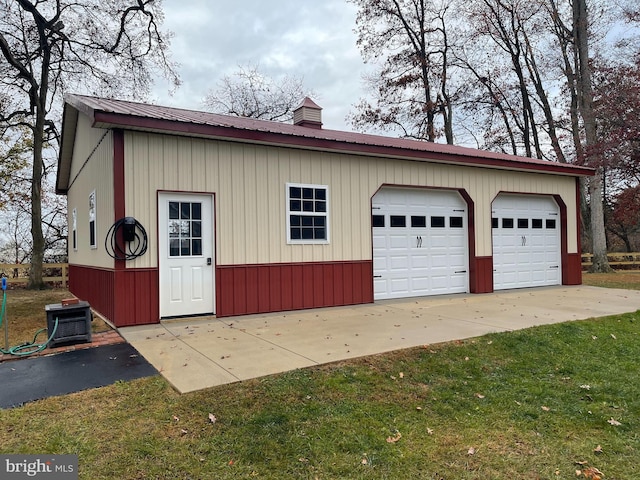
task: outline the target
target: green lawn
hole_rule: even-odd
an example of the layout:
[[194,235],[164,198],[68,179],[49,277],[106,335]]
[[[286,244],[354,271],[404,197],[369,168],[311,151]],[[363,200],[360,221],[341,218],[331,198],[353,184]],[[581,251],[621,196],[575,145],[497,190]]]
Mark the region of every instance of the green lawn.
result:
[[79,453],[81,479],[347,479],[351,478],[456,480],[461,479],[640,479],[640,313],[625,315],[532,328],[518,332],[494,334],[467,341],[428,346],[286,373],[178,396],[160,376],[32,403],[20,408],[0,411],[0,453]]

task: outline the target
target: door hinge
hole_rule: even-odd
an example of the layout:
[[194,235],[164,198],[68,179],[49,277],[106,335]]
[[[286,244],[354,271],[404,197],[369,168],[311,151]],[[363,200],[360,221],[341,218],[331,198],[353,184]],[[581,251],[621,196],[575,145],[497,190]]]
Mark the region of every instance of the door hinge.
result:
[[374,275],[373,278],[382,278],[382,275]]
[[456,271],[453,273],[457,274],[462,273],[467,273],[467,271],[465,270],[461,270],[463,271]]

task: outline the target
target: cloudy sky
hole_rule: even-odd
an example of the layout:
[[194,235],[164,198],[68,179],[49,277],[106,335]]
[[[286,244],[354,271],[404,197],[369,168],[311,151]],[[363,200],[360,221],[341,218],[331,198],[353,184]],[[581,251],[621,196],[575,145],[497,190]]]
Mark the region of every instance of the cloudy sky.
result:
[[239,65],[258,64],[262,72],[274,78],[285,75],[302,76],[306,88],[312,90],[317,94],[314,99],[323,109],[323,121],[325,129],[351,129],[345,121],[345,116],[362,95],[362,74],[366,68],[356,47],[356,37],[354,33],[356,8],[344,0],[164,0],[165,27],[176,34],[172,41],[172,56],[181,66],[179,70],[183,83],[173,96],[167,94],[168,85],[159,81],[150,100],[157,104],[193,109],[203,109],[202,101],[209,89],[214,88],[221,78],[238,70]]

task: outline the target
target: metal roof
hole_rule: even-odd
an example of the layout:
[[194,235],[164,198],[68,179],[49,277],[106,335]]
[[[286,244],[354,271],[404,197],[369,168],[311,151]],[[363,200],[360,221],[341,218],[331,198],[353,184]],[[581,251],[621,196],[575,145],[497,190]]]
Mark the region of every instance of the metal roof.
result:
[[594,171],[586,167],[438,143],[335,130],[312,128],[272,121],[261,120],[120,100],[71,94],[65,96],[65,106],[57,185],[57,192],[64,193],[67,187],[65,177],[68,171],[74,142],[78,111],[90,117],[94,127],[150,131],[160,133],[204,137],[254,143],[271,144],[317,150],[342,152],[356,154],[470,165],[513,170],[536,171],[576,176],[593,175]]

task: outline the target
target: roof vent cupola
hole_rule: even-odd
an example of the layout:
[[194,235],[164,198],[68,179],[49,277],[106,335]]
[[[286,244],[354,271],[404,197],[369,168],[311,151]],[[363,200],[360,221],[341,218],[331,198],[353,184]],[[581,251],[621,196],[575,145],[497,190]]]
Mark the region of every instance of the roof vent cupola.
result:
[[322,108],[314,102],[309,97],[305,97],[301,104],[294,110],[294,115],[293,119],[294,125],[318,129],[322,129],[322,121],[321,114]]

